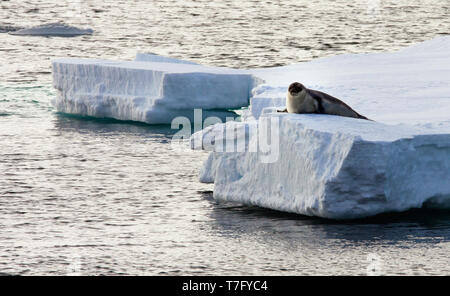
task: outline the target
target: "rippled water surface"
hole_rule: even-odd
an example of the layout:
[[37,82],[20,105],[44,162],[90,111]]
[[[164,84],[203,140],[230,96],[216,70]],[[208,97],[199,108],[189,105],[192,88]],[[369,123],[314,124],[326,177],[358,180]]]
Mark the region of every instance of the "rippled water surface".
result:
[[70,38],[26,37],[0,34],[0,218],[0,273],[21,274],[148,274],[245,274],[364,274],[372,270],[386,274],[450,274],[450,213],[446,211],[416,211],[382,216],[362,221],[336,222],[229,204],[219,204],[212,199],[212,185],[198,183],[197,173],[207,153],[172,150],[169,143],[174,131],[167,127],[61,115],[56,113],[48,101],[56,94],[51,85],[51,58],[67,56],[132,59],[137,51],[154,52],[212,65],[244,68],[283,65],[346,52],[367,52],[396,49],[443,34],[450,34],[450,1],[236,1],[28,1],[0,1],[0,33],[55,21],[95,29],[95,35]]

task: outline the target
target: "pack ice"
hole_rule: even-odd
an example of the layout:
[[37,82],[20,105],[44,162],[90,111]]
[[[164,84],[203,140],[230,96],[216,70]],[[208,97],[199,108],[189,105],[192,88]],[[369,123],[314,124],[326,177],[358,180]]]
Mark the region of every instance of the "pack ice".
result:
[[114,61],[108,60],[65,58],[52,60],[53,74],[53,85],[58,91],[57,97],[51,102],[56,108],[60,112],[97,117],[107,117],[122,120],[140,121],[152,124],[169,124],[176,116],[183,116],[193,120],[194,114],[194,109],[202,109],[203,117],[216,116],[223,118],[237,115],[227,110],[248,106],[251,91],[261,80],[244,71],[224,68],[202,66],[194,63],[160,56],[152,54],[138,54],[135,61]]
[[[214,182],[214,199],[230,201],[300,214],[335,219],[349,219],[366,217],[385,212],[404,211],[413,208],[427,207],[450,208],[450,37],[442,37],[393,53],[387,53],[337,56],[279,68],[250,70],[253,74],[264,79],[267,83],[254,88],[246,122],[219,124],[209,127],[191,137],[192,148],[212,151],[200,172],[200,182]],[[287,114],[276,112],[277,107],[282,108],[287,87],[293,81],[303,82],[308,87],[325,91],[342,99],[360,113],[376,121],[370,121],[325,115]]]
[[10,31],[9,34],[13,35],[32,36],[44,36],[67,37],[73,37],[83,35],[92,35],[94,31],[91,29],[82,29],[62,23],[47,23],[49,24],[44,24],[29,28],[22,29],[14,31]]
[[[249,122],[215,125],[193,135],[192,140],[193,148],[205,148],[212,151],[200,174],[200,180],[207,183],[214,182],[214,199],[237,202],[306,215],[337,219],[359,218],[391,211],[403,211],[408,209],[421,207],[424,203],[438,207],[450,207],[450,134],[425,134],[420,130],[403,127],[397,127],[369,121],[323,115],[306,115],[271,113],[265,113],[255,122]],[[270,120],[279,125],[278,135],[271,139],[279,139],[278,143],[270,145],[270,150],[249,148],[270,142],[271,133],[275,132],[273,127],[268,128]],[[243,152],[237,152],[237,142],[245,143]],[[227,145],[234,147],[234,151],[225,149]]]
[[341,99],[361,114],[366,116],[376,121],[391,124],[405,124],[430,128],[430,133],[442,128],[447,130],[450,123],[450,35],[437,38],[408,47],[396,52],[388,52],[364,54],[347,54],[317,59],[312,61],[275,68],[250,70],[250,72],[267,81],[254,89],[249,108],[253,117],[258,118],[265,107],[284,107],[287,88],[290,83],[296,81],[302,82],[306,87],[322,91]]

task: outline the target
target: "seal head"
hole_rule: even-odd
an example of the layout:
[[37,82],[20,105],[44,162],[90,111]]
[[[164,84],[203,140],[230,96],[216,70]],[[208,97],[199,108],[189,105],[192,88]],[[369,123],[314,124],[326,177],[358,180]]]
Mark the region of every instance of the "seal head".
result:
[[290,94],[295,96],[297,94],[301,92],[304,88],[304,87],[301,83],[297,82],[293,82],[289,87],[288,90]]
[[289,86],[286,100],[286,104],[287,112],[292,113],[316,113],[317,103],[312,97],[308,95],[308,89],[302,84],[298,82],[294,82]]

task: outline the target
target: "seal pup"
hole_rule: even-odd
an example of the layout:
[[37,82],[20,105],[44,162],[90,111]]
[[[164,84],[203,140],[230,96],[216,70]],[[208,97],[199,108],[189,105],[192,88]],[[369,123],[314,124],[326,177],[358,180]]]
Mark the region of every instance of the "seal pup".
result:
[[361,115],[355,111],[349,106],[340,100],[334,97],[322,92],[306,88],[305,86],[298,82],[294,82],[289,86],[286,101],[286,109],[281,112],[298,113],[308,113],[327,114],[369,120],[371,120]]

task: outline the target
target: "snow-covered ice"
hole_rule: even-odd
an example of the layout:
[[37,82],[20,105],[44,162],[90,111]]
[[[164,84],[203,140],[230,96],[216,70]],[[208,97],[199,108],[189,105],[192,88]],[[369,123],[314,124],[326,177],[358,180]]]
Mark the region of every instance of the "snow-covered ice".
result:
[[[114,61],[83,59],[60,59],[53,61],[53,81],[59,95],[52,101],[58,111],[77,114],[156,123],[170,123],[175,116],[193,117],[193,108],[203,109],[204,116],[217,115],[222,118],[232,113],[227,110],[250,106],[243,114],[244,122],[232,122],[214,125],[192,136],[192,148],[212,151],[200,172],[201,182],[214,182],[214,197],[219,200],[234,201],[289,212],[338,219],[365,217],[388,211],[400,211],[423,206],[450,207],[450,35],[421,43],[393,53],[349,54],[325,58],[283,67],[245,70],[210,67],[152,54],[138,54],[135,61]],[[376,121],[370,121],[325,115],[288,114],[276,112],[277,108],[283,108],[288,85],[296,80],[311,88],[326,92],[343,100],[359,113]],[[274,120],[279,124],[268,136],[266,123]]]
[[[396,127],[380,123],[336,116],[276,113],[268,113],[261,116],[257,122],[235,123],[226,129],[224,123],[209,127],[204,133],[198,132],[192,136],[192,145],[199,149],[201,142],[211,153],[200,173],[200,181],[208,183],[214,182],[214,198],[218,200],[230,201],[259,206],[277,210],[307,215],[338,219],[360,218],[384,212],[399,211],[421,207],[426,204],[436,207],[448,207],[450,203],[450,134],[426,134],[425,130],[400,126]],[[261,161],[265,153],[260,149],[251,151],[249,147],[262,139],[270,135],[260,122],[273,118],[279,119],[279,144],[273,146],[275,161]],[[227,135],[224,131],[240,129],[247,132],[241,134],[240,138],[247,138],[245,152],[234,152],[221,148]],[[256,133],[248,135],[249,130],[248,126],[256,124],[260,130]]]
[[[180,63],[173,59],[157,58],[151,55],[146,55],[147,61],[116,61],[106,60],[66,58],[53,60],[53,83],[59,94],[52,102],[58,111],[68,113],[98,117],[108,117],[123,120],[139,121],[154,124],[169,124],[176,116],[184,116],[192,119],[196,108],[203,110],[203,114],[207,116],[217,116],[221,118],[236,115],[226,110],[240,108],[248,105],[252,89],[261,81],[252,75],[239,70],[204,66],[190,63]],[[144,55],[138,55],[137,59],[144,59]]]
[[[192,148],[212,151],[200,172],[200,181],[209,183],[214,182],[214,199],[231,201],[283,211],[335,219],[347,219],[365,217],[391,211],[399,211],[426,206],[442,208],[450,208],[450,37],[446,36],[412,46],[395,53],[353,54],[331,57],[279,68],[249,70],[266,82],[253,89],[249,110],[246,115],[248,122],[229,124],[218,124],[191,136]],[[324,91],[342,99],[360,113],[376,121],[370,121],[325,115],[314,115],[277,113],[276,109],[284,108],[287,88],[292,81],[303,82],[307,87]],[[279,119],[278,145],[274,145],[277,157],[275,161],[262,161],[267,151],[251,150],[255,143],[268,142],[263,121]],[[222,148],[226,138],[245,139],[245,152],[228,152]],[[224,130],[241,130],[247,133],[256,127],[258,133],[239,135],[235,132],[228,136],[223,134]]]
[[[109,116],[119,119],[144,121],[150,123],[170,123],[173,117],[180,114],[175,110],[184,110],[180,113],[192,112],[192,108],[213,109],[236,109],[250,105],[248,111],[244,113],[244,118],[258,118],[265,107],[283,107],[285,103],[285,95],[289,84],[294,81],[302,82],[305,86],[326,92],[343,100],[359,113],[377,121],[389,124],[404,124],[429,128],[432,133],[439,129],[446,131],[450,130],[450,104],[448,104],[450,79],[450,58],[449,51],[450,37],[444,36],[392,53],[350,54],[329,57],[283,67],[246,70],[242,70],[202,66],[195,63],[148,53],[138,53],[134,62],[72,59],[61,59],[53,61],[55,86],[61,93],[55,102],[59,111],[94,116]],[[160,121],[164,113],[165,119]]]
[[250,70],[250,72],[266,81],[265,85],[260,85],[253,91],[254,95],[251,99],[250,109],[256,119],[264,107],[284,107],[287,88],[290,83],[296,81],[303,83],[306,87],[323,91],[344,101],[359,113],[379,122],[390,124],[404,124],[428,127],[432,133],[437,129],[450,130],[450,36],[443,36],[391,53],[347,54],[317,59],[310,62],[306,62],[283,67]]
[[92,35],[94,31],[91,29],[82,29],[62,23],[51,23],[47,24],[39,25],[34,27],[22,29],[15,31],[10,31],[9,34],[13,35],[46,36],[69,37],[71,37],[82,35]]

